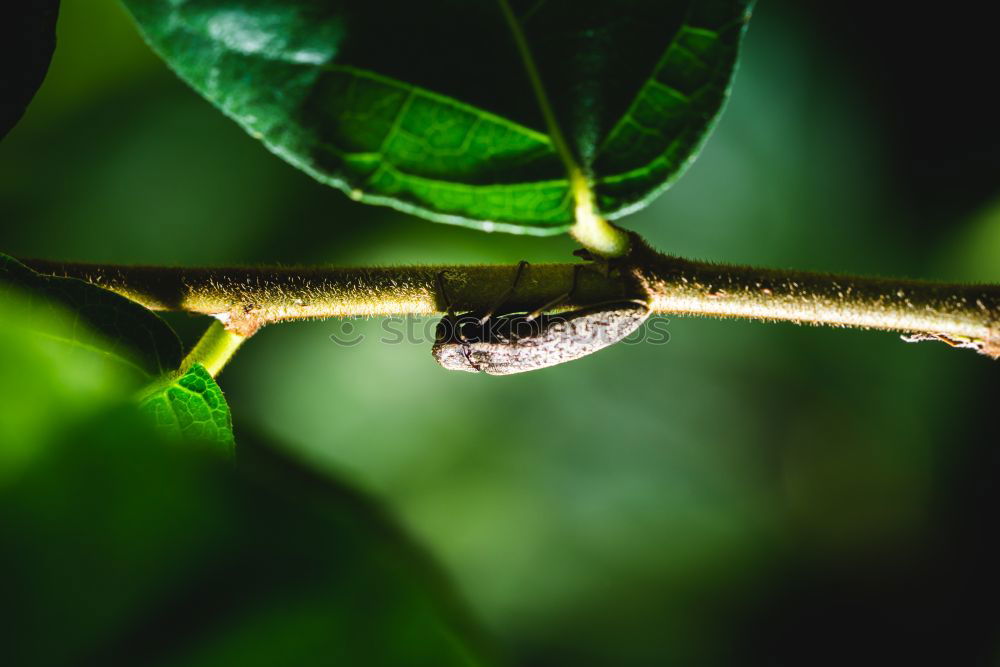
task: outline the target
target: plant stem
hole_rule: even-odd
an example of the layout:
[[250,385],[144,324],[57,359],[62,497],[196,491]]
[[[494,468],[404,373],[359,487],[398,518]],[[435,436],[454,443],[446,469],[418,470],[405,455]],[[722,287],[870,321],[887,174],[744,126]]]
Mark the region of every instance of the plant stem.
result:
[[[621,267],[607,276],[596,270],[583,271],[574,295],[564,306],[574,307],[638,294],[647,298],[654,313],[726,317],[899,331],[975,349],[991,357],[1000,357],[1000,285],[964,285],[766,269],[695,262],[655,253],[633,236],[633,245],[638,247]],[[428,315],[443,312],[446,305],[436,287],[436,275],[443,270],[447,293],[457,311],[484,310],[512,284],[515,266],[419,266],[380,268],[179,268],[108,266],[27,261],[37,271],[79,278],[115,291],[154,310],[176,310],[213,315],[224,321],[228,330],[246,338],[261,325],[288,320],[359,316]],[[569,290],[574,264],[533,264],[529,266],[507,308],[529,310]]]
[[216,377],[246,339],[247,336],[228,330],[222,321],[215,321],[209,327],[189,353],[181,363],[180,372],[186,372],[194,363],[201,363],[212,377]]

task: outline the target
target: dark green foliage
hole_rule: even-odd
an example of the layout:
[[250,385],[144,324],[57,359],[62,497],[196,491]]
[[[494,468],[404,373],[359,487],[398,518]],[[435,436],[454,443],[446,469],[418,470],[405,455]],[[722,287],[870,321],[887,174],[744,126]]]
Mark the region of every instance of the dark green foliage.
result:
[[[232,444],[228,409],[213,379],[198,365],[137,406],[134,396],[141,379],[102,345],[102,339],[63,306],[40,307],[38,293],[25,298],[11,288],[0,293],[0,564],[5,582],[0,601],[0,637],[5,665],[103,664],[208,665],[231,664],[480,665],[477,631],[469,626],[437,572],[374,505],[353,491],[248,441],[236,465],[203,446],[203,440]],[[143,412],[155,413],[155,426]]]
[[44,79],[55,48],[56,39],[55,30],[59,9],[59,0],[31,0],[27,2],[6,3],[0,11],[0,41],[3,45],[6,55],[0,62],[0,140],[4,137],[19,120]]
[[[518,665],[629,665],[996,664],[1000,589],[994,533],[1000,493],[995,414],[1000,378],[995,365],[936,346],[905,346],[887,335],[671,317],[669,345],[623,347],[556,370],[498,381],[439,370],[421,345],[383,345],[381,320],[350,323],[367,341],[347,349],[330,345],[339,321],[272,327],[250,342],[220,379],[238,426],[271,432],[317,476],[263,450],[238,429],[237,465],[197,452],[190,464],[170,458],[157,436],[117,402],[142,388],[88,352],[15,327],[33,320],[0,299],[0,513],[4,663],[14,664],[31,647],[35,662],[85,663],[197,662],[193,644],[211,645],[224,629],[281,644],[282,657],[248,644],[260,659],[287,665],[320,623],[307,614],[288,614],[285,625],[248,622],[270,602],[278,619],[294,597],[286,557],[266,556],[288,579],[220,543],[239,532],[222,524],[224,503],[276,503],[287,526],[271,530],[276,542],[314,519],[313,498],[333,513],[358,513],[403,573],[415,561],[410,590],[440,590],[435,572],[369,503],[317,475],[358,479],[439,558]],[[731,106],[700,163],[677,189],[637,216],[634,223],[658,248],[713,260],[995,283],[1000,280],[1000,137],[992,95],[995,30],[985,3],[961,3],[949,12],[902,12],[893,3],[779,1],[759,4]],[[276,160],[140,53],[145,47],[113,3],[63,3],[63,37],[31,132],[13,132],[0,151],[1,248],[17,256],[173,265],[566,261],[572,241],[476,234],[353,203]],[[319,556],[332,570],[351,571],[364,552],[329,543],[358,544],[329,523],[312,523]],[[347,576],[330,625],[372,619],[375,597],[356,593]],[[401,612],[391,624],[356,633],[378,650],[427,627]],[[225,492],[209,503],[198,470],[209,480],[245,473],[260,499]],[[138,462],[129,492],[108,491],[120,453],[156,446]],[[98,427],[118,420],[128,442],[89,448]],[[377,664],[376,659],[332,653],[299,663]],[[167,320],[193,336],[203,323],[175,313]],[[208,530],[221,526],[219,550],[197,550]],[[234,618],[236,590],[244,585],[245,624]],[[442,612],[457,638],[471,635],[462,622]],[[278,548],[256,535],[265,555]],[[67,438],[58,448],[31,443]]]
[[82,664],[211,665],[337,664],[478,666],[480,649],[460,636],[474,636],[435,570],[374,505],[349,488],[338,486],[263,448],[245,446],[236,467],[202,450],[164,443],[132,409],[117,408],[79,426],[73,435],[48,444],[16,479],[0,484],[0,560],[7,583],[0,604],[1,634],[6,659],[19,666]]

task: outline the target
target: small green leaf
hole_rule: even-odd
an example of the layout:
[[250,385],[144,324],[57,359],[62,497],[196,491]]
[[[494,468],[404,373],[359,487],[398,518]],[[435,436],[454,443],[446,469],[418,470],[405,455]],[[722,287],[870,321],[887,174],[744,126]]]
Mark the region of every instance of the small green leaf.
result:
[[56,45],[56,21],[59,11],[59,0],[32,0],[28,2],[15,2],[7,4],[0,11],[0,41],[4,46],[7,56],[0,60],[0,140],[4,137],[21,118],[45,77]]
[[195,363],[187,372],[180,375],[171,374],[140,399],[140,410],[152,418],[158,430],[169,438],[216,443],[222,446],[227,453],[232,453],[234,446],[231,415],[222,391],[209,373],[201,364]]
[[[177,336],[165,322],[146,308],[115,293],[76,279],[50,276],[39,274],[8,256],[0,253],[0,291],[12,288],[20,294],[28,297],[33,308],[39,312],[64,308],[73,313],[83,326],[61,331],[45,331],[45,335],[66,337],[68,341],[95,346],[103,352],[131,365],[147,376],[157,376],[177,369],[182,358],[182,346]],[[35,320],[27,318],[25,327]]]
[[[301,0],[205,0],[169,3],[158,0],[124,0],[153,48],[193,87],[281,157],[320,180],[370,203],[385,204],[438,221],[519,233],[552,234],[567,230],[575,217],[565,166],[557,155],[510,31],[496,0],[455,3],[450,0],[372,2]],[[596,0],[512,0],[561,129],[577,161],[590,173],[601,211],[612,219],[643,206],[677,178],[700,148],[726,99],[752,0],[629,0],[613,3]]]

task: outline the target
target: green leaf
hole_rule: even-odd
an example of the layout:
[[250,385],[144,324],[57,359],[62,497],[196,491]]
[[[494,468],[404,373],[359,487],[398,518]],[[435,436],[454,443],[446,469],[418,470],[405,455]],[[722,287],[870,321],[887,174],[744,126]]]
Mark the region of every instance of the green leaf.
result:
[[74,314],[56,305],[45,308],[38,307],[38,299],[11,289],[0,289],[0,484],[20,470],[37,451],[40,443],[66,431],[74,421],[91,414],[118,400],[122,394],[136,391],[148,378],[131,363],[107,352],[108,343],[81,323]]
[[59,10],[59,0],[32,0],[28,2],[5,3],[5,7],[0,10],[0,41],[4,46],[7,56],[0,60],[0,138],[1,140],[20,119],[40,86],[48,69],[56,44],[55,26]]
[[[566,231],[574,219],[565,165],[555,151],[511,33],[496,0],[454,1],[246,0],[124,0],[152,47],[192,86],[280,156],[319,179],[369,203],[385,204],[435,220],[486,229],[546,235]],[[557,118],[576,160],[590,173],[601,211],[612,219],[643,206],[681,174],[706,138],[727,96],[751,0],[517,0],[513,3]]]
[[195,363],[186,373],[168,375],[166,379],[155,385],[140,401],[140,410],[152,418],[158,430],[169,438],[218,443],[227,453],[232,454],[234,446],[231,415],[222,391],[207,370],[199,363]]
[[[0,291],[12,289],[29,298],[33,310],[40,312],[64,308],[73,313],[81,325],[40,332],[44,335],[62,337],[68,342],[90,346],[131,366],[145,376],[157,376],[176,369],[182,358],[182,346],[177,336],[165,322],[146,308],[115,293],[76,279],[50,276],[39,274],[8,256],[0,253]],[[22,325],[29,326],[36,319],[29,316]],[[37,322],[48,322],[43,317]]]

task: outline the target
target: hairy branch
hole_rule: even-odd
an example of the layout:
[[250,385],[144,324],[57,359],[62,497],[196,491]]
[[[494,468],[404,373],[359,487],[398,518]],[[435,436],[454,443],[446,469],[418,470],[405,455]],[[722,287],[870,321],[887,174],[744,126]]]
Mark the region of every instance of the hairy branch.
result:
[[[630,296],[644,296],[655,313],[728,317],[898,331],[909,335],[909,340],[935,339],[1000,358],[1000,286],[947,284],[895,279],[845,276],[722,265],[691,261],[658,254],[633,235],[633,251],[623,259],[581,273],[577,289],[565,307],[573,307]],[[228,329],[246,336],[265,324],[296,319],[441,313],[446,306],[435,281],[440,271],[455,310],[485,310],[512,284],[515,266],[410,266],[375,268],[258,267],[210,268],[131,267],[36,261],[25,262],[38,271],[83,279],[121,294],[155,310],[176,310],[214,315],[226,323]],[[508,308],[530,310],[569,290],[574,264],[530,264]]]

